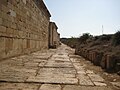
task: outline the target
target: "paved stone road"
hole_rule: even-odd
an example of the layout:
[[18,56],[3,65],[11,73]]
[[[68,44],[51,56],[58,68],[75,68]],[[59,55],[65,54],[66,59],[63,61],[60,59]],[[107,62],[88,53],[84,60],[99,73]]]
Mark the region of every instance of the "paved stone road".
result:
[[106,84],[104,79],[99,75],[90,70],[86,70],[82,64],[80,63],[83,58],[79,56],[73,54],[74,51],[70,48],[64,45],[61,45],[58,49],[54,50],[50,50],[42,52],[37,52],[27,55],[20,56],[2,61],[0,63],[0,90],[113,90],[111,89],[110,89],[109,85]]

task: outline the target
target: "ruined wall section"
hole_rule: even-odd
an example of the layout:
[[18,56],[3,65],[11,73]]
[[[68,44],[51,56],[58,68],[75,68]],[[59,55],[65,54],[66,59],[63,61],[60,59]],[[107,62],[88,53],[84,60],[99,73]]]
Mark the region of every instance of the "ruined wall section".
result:
[[[0,59],[1,59],[17,55],[32,52],[38,50],[44,49],[48,49],[48,30],[49,24],[50,14],[47,9],[44,5],[43,1],[41,0],[37,0],[39,4],[37,5],[36,6],[35,0],[0,0]],[[40,6],[40,7],[37,6],[41,5]]]
[[49,47],[51,48],[55,48],[59,46],[60,42],[60,35],[57,30],[58,29],[57,25],[53,22],[50,22],[49,27]]

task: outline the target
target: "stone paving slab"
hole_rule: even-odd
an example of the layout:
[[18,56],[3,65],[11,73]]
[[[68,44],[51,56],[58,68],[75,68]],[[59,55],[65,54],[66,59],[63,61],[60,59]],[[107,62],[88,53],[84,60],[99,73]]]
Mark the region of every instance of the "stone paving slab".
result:
[[74,66],[69,62],[58,62],[60,63],[56,62],[52,61],[54,62],[50,61],[48,61],[45,66],[48,67],[55,67],[68,68],[66,67],[72,68]]
[[32,66],[30,67],[34,66],[37,67],[39,63],[35,62],[28,62],[23,64],[25,65],[23,66]]
[[100,76],[96,74],[88,74],[89,78],[90,77],[93,82],[104,82],[104,79]]
[[70,60],[65,58],[62,59],[58,57],[54,58],[52,56],[51,60],[58,61],[69,62],[70,62]]
[[113,86],[119,90],[120,90],[120,82],[110,82]]
[[9,67],[12,66],[23,66],[24,65],[22,61],[22,60],[17,61],[19,60],[17,60],[9,59],[7,60],[3,61],[5,62],[0,62],[0,67],[4,67],[4,65],[8,65]]
[[16,76],[8,75],[4,75],[2,76],[1,74],[0,81],[1,82],[24,82],[27,78],[28,77]]
[[47,60],[45,59],[33,59],[32,62],[39,63],[43,62],[47,62]]
[[61,90],[61,86],[60,85],[50,84],[45,84],[41,85],[41,86],[39,90]]
[[81,61],[77,58],[70,58],[70,60],[74,63],[80,63]]
[[92,82],[97,86],[106,86],[108,85],[102,82]]
[[79,84],[82,85],[90,86],[94,86],[93,82],[91,81],[89,77],[85,74],[80,74],[78,75],[77,76],[78,80],[79,78]]
[[86,74],[93,74],[95,73],[91,70],[86,70]]
[[35,84],[31,83],[32,84],[22,83],[0,83],[0,90],[38,90],[38,89],[40,85],[39,84]]
[[86,74],[85,70],[78,70],[77,73],[78,75],[85,74]]
[[42,68],[38,71],[38,75],[43,74],[44,74],[48,73],[53,75],[56,74],[76,74],[76,70],[73,68]]
[[27,82],[40,83],[53,84],[78,84],[78,79],[74,78],[70,78],[62,77],[63,78],[55,76],[51,77],[38,77],[40,76],[36,77],[32,76],[30,77],[25,81]]
[[[40,77],[56,77],[56,76],[60,78],[64,78],[62,77],[67,78],[75,78],[75,72],[73,71],[64,71],[66,70],[70,70],[68,69],[62,70],[62,68],[58,69],[59,68],[54,68],[52,71],[52,68],[47,69],[49,68],[43,68],[45,69],[40,69],[40,71],[38,71],[37,76]],[[44,70],[46,71],[43,71]]]
[[[79,56],[73,55],[73,50],[70,48],[66,46],[62,45],[62,46],[55,50],[50,50],[42,52],[37,52],[27,55],[20,56],[9,59],[1,62],[0,65],[0,90],[111,90],[105,82],[105,81],[100,75],[95,73],[91,70],[86,70],[85,65],[80,61],[84,59],[83,58]],[[3,81],[6,81],[6,83],[3,83]],[[7,82],[11,82],[12,83],[7,83]]]
[[47,60],[51,57],[46,55],[44,56],[42,56],[38,55],[39,56],[34,56],[35,59],[42,59]]
[[81,56],[77,55],[70,54],[69,57],[72,58],[76,58],[78,59],[83,58]]
[[69,59],[68,55],[60,55],[57,54],[52,56],[54,58],[66,59]]
[[15,82],[24,82],[27,78],[26,74],[22,72],[17,71],[13,69],[8,68],[10,69],[1,70],[0,73],[0,81],[4,81]]
[[82,72],[80,71],[85,71],[85,70],[84,66],[79,63],[73,63],[73,65],[77,71],[77,73]]
[[91,86],[84,86],[72,85],[64,85],[66,86],[62,89],[65,90],[113,90],[111,88],[107,87],[103,87],[93,86],[95,87]]

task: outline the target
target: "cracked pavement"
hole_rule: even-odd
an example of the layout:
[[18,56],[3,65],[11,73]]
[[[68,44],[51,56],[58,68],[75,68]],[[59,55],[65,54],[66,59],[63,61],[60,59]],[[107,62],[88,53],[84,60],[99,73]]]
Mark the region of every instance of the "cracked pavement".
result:
[[35,52],[28,55],[25,55],[19,56],[5,60],[1,61],[0,64],[0,90],[114,90],[106,83],[105,79],[98,74],[96,73],[92,70],[86,69],[84,64],[81,63],[81,60],[85,59],[80,56],[76,55],[74,55],[74,50],[67,46],[63,44],[61,46],[56,49],[51,49],[43,52],[41,51]]

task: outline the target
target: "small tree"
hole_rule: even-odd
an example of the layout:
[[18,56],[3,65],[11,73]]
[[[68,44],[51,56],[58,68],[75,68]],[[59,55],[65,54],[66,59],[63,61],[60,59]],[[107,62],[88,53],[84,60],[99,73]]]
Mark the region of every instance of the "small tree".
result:
[[88,33],[84,33],[81,37],[80,35],[79,42],[82,43],[86,43],[86,40],[92,36]]

